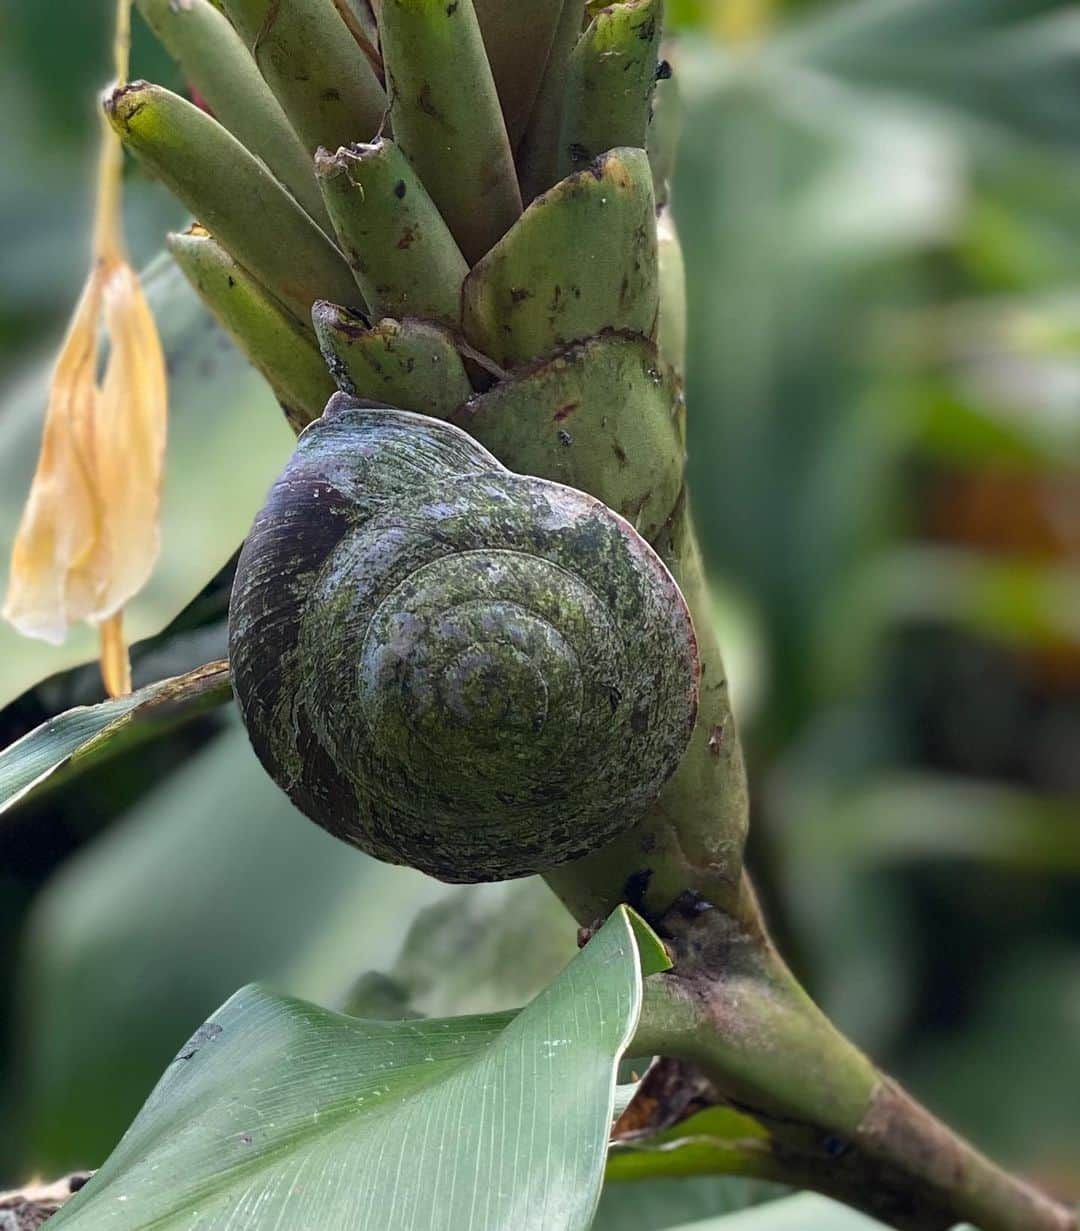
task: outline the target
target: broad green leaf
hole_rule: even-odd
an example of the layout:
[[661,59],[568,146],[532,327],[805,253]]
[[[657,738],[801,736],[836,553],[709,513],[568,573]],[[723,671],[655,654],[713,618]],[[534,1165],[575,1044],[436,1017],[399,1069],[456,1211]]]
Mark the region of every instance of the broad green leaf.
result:
[[674,1231],[886,1231],[883,1224],[834,1201],[814,1194],[800,1194],[737,1213],[678,1226]]
[[261,769],[238,722],[231,720],[228,729],[59,870],[40,895],[30,918],[20,962],[16,1067],[21,1101],[16,1113],[24,1154],[18,1172],[52,1174],[101,1164],[186,1036],[234,990],[253,980],[269,980],[289,994],[339,1006],[360,970],[392,967],[414,912],[445,895],[447,888],[411,870],[378,863],[332,838],[299,814]]
[[236,994],[182,1049],[122,1142],[96,1176],[58,1216],[54,1226],[82,1231],[154,1228],[297,1228],[399,1231],[445,1225],[459,1231],[585,1231],[598,1199],[619,1058],[632,1037],[640,1008],[642,981],[633,927],[626,909],[619,909],[555,981],[519,1014],[392,1023],[355,1020],[251,986]]
[[[222,566],[245,536],[271,482],[291,452],[293,437],[268,387],[214,323],[170,260],[162,255],[144,273],[144,285],[160,329],[169,365],[170,405],[160,558],[148,585],[125,610],[125,630],[133,642],[160,631]],[[2,407],[4,449],[0,453],[0,571],[6,575],[7,556],[34,469],[40,439],[50,362],[28,374]],[[0,707],[46,676],[97,657],[97,634],[88,626],[73,628],[61,648],[24,638],[0,622]]]
[[7,811],[56,776],[58,772],[84,768],[150,738],[231,699],[228,664],[217,661],[181,676],[160,681],[127,696],[90,706],[74,708],[46,722],[0,753],[0,815]]
[[[408,930],[400,955],[390,974],[404,1002],[416,1012],[434,1017],[495,1012],[517,1007],[553,980],[577,951],[576,923],[540,877],[515,881],[455,888],[419,913]],[[357,1016],[368,1016],[367,1007],[390,990],[382,980],[365,978],[351,991],[347,1011]]]
[[[555,978],[578,949],[576,923],[542,878],[533,877],[520,880],[458,888],[419,912],[410,927],[398,959],[388,975],[369,971],[356,982],[345,1003],[346,1011],[355,1016],[445,1016],[496,1012],[519,1006]],[[670,967],[670,959],[655,933],[634,911],[627,910],[635,933],[644,976]]]

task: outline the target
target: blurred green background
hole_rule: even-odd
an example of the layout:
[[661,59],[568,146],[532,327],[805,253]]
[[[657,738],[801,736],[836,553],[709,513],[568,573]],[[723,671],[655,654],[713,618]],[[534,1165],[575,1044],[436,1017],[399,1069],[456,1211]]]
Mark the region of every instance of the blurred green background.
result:
[[[830,1014],[933,1107],[1004,1160],[1080,1200],[1080,319],[1080,9],[1048,0],[850,0],[846,4],[671,0],[672,19],[685,30],[675,61],[687,115],[674,201],[689,265],[691,473],[755,796],[750,860],[783,949]],[[233,720],[218,714],[69,782],[0,821],[0,1183],[101,1162],[180,1043],[235,987],[256,977],[336,1007],[405,988],[429,1012],[518,1003],[571,949],[573,931],[539,886],[454,891],[344,849],[300,819],[262,776]],[[96,93],[106,79],[111,0],[4,0],[0,13],[0,382],[0,428],[35,443],[39,410],[21,375],[54,347],[85,272]],[[266,394],[206,323],[202,367],[189,370],[172,409],[178,438],[208,415],[247,439],[252,481],[233,492],[226,446],[170,454],[172,485],[210,481],[238,525],[288,447]],[[190,511],[190,537],[165,538],[201,597],[136,655],[136,678],[149,680],[220,654],[232,540]],[[95,670],[76,667],[21,695],[0,712],[0,746],[64,707],[98,697]],[[164,190],[130,171],[126,206],[132,251],[144,263],[183,216]],[[708,1181],[633,1199],[636,1218],[658,1228],[724,1208],[733,1188]],[[133,58],[137,74],[184,87],[138,24]],[[30,474],[10,449],[0,503],[14,517]],[[17,692],[17,654],[0,663],[0,694]],[[510,893],[521,934],[502,931]],[[394,980],[355,982],[369,968],[394,973]],[[468,952],[448,980],[448,952]]]

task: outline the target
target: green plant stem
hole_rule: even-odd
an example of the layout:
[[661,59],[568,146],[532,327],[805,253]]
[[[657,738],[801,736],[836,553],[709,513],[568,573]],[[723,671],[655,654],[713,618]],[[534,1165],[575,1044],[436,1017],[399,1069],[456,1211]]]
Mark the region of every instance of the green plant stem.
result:
[[695,621],[702,671],[698,717],[691,743],[678,769],[645,817],[620,838],[581,860],[556,868],[545,875],[549,884],[579,921],[586,925],[606,916],[624,900],[652,920],[663,916],[682,892],[693,891],[746,925],[760,927],[757,905],[740,871],[749,810],[746,777],[723,664],[712,621],[711,600],[688,507],[684,497],[653,544],[680,585]]
[[[592,855],[549,872],[545,878],[582,924],[590,925],[627,900],[649,919],[673,952],[674,970],[648,979],[641,1028],[632,1050],[686,1059],[703,1069],[730,1102],[766,1126],[773,1144],[768,1165],[773,1177],[829,1194],[903,1231],[943,1231],[967,1221],[985,1231],[1078,1231],[1075,1214],[999,1169],[910,1098],[837,1031],[798,984],[770,941],[750,881],[740,870],[748,807],[745,777],[710,612],[708,591],[688,509],[683,501],[654,544],[681,585],[695,619],[704,673],[697,731],[682,764],[649,814],[632,830]],[[756,1156],[738,1156],[748,1168],[766,1165]]]
[[774,1179],[787,1167],[786,1178],[844,1200],[902,1231],[945,1231],[963,1221],[987,1231],[1076,1231],[1077,1217],[1068,1209],[1001,1170],[945,1126],[878,1070],[828,1022],[799,986],[759,926],[741,924],[696,895],[686,895],[657,925],[676,958],[674,970],[648,979],[642,1021],[633,1049],[685,1058],[703,1069],[730,1102],[765,1124],[775,1144],[769,1166]]

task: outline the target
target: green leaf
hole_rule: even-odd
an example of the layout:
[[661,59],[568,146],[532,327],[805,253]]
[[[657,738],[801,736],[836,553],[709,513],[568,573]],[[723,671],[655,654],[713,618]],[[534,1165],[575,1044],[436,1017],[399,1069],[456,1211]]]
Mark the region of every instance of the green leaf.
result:
[[116,1144],[181,1043],[237,986],[262,979],[289,994],[339,1006],[362,968],[391,967],[414,912],[444,896],[447,888],[412,870],[379,863],[337,841],[301,816],[262,770],[235,718],[226,730],[59,870],[36,901],[19,966],[18,1053],[12,1060],[20,1075],[20,1102],[15,1116],[26,1143],[25,1168],[49,1175],[101,1163]]
[[671,969],[673,964],[666,947],[651,926],[634,910],[627,906],[625,910],[633,930],[637,946],[642,973],[645,977]]
[[879,4],[840,4],[774,45],[781,74],[794,63],[881,90],[911,93],[923,107],[936,103],[989,124],[1011,137],[1075,150],[1079,140],[1077,84],[1074,71],[1074,11],[1055,0],[950,0],[883,0]]
[[694,1223],[680,1225],[675,1231],[884,1231],[884,1225],[829,1199],[811,1194],[800,1195],[767,1203],[750,1210]]
[[[167,255],[154,260],[142,277],[163,338],[170,373],[170,417],[162,511],[162,553],[149,583],[125,611],[125,629],[134,642],[163,630],[221,567],[247,532],[271,482],[290,454],[294,439],[264,381],[226,339]],[[0,454],[0,546],[5,552],[13,538],[39,446],[51,361],[30,371],[3,406],[4,447]],[[44,677],[97,657],[97,637],[89,625],[74,627],[61,648],[25,639],[0,622],[0,707]]]
[[228,663],[214,662],[182,676],[166,679],[126,696],[94,706],[74,708],[46,722],[0,753],[0,815],[49,781],[59,771],[85,767],[232,699]]
[[620,908],[556,981],[519,1014],[392,1023],[358,1021],[251,986],[237,994],[183,1047],[123,1141],[97,1175],[56,1218],[56,1229],[190,1228],[194,1218],[203,1231],[235,1226],[394,1231],[441,1225],[472,1231],[500,1228],[517,1231],[585,1231],[596,1207],[611,1115],[617,1062],[635,1030],[643,987],[633,931],[627,912]]
[[[457,888],[422,910],[413,921],[391,975],[407,1005],[424,1016],[438,1017],[497,1012],[519,1006],[556,978],[578,949],[575,921],[540,877]],[[369,1016],[362,996],[390,992],[390,988],[365,976],[349,995],[349,1011],[356,1016]]]
[[922,622],[956,624],[983,637],[1021,648],[1057,648],[1080,643],[1080,574],[1067,563],[994,554],[961,547],[916,545],[897,549],[873,561],[855,581],[867,603],[876,602],[893,623]]

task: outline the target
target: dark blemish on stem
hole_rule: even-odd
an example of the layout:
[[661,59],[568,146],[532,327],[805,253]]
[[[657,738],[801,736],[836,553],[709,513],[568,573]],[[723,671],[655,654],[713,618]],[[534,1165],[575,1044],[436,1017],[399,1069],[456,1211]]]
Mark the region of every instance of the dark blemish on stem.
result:
[[669,917],[680,916],[691,920],[703,914],[716,909],[701,893],[695,890],[687,890],[680,894],[668,913]]
[[661,61],[656,65],[655,77],[657,81],[662,81],[671,79],[673,75],[672,65],[666,59]]
[[640,913],[644,914],[644,900],[654,873],[650,866],[636,871],[627,878],[623,890],[623,897],[625,901]]
[[822,1148],[827,1157],[834,1160],[843,1156],[849,1152],[852,1144],[839,1136],[830,1134],[825,1137],[822,1141]]
[[432,94],[430,85],[425,82],[421,88],[417,98],[419,109],[429,116],[439,120],[443,120],[441,114],[432,101]]
[[512,303],[515,306],[532,297],[533,292],[525,288],[511,288],[510,294]]
[[399,180],[393,189],[395,197],[400,200],[404,198],[407,190],[406,185],[404,180]]
[[581,406],[581,401],[572,401],[566,403],[558,408],[554,413],[553,418],[555,422],[561,422]]
[[557,434],[560,443],[565,447],[570,447],[573,443],[573,438],[571,434],[564,429],[560,429]]

